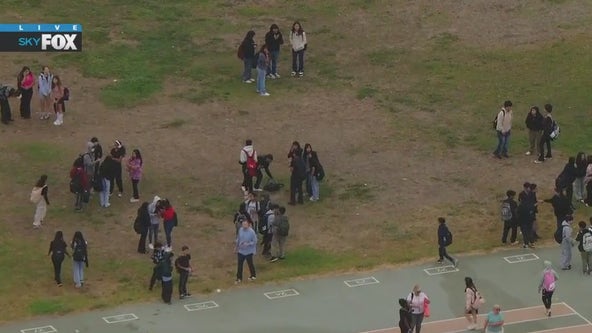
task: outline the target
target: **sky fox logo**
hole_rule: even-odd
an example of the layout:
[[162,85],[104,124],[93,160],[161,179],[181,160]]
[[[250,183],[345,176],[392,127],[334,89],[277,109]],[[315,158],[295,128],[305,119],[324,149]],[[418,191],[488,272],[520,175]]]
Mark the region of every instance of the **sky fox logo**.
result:
[[78,49],[75,42],[78,34],[44,34],[46,33],[40,35],[40,37],[22,37],[18,39],[18,45],[21,47],[31,47],[35,46],[40,47],[42,51],[78,51]]

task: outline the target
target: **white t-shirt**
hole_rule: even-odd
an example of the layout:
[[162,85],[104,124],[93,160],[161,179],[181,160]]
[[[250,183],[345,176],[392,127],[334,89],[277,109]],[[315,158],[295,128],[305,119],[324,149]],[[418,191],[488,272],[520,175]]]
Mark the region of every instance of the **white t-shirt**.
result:
[[410,305],[412,315],[413,314],[422,314],[424,311],[424,304],[426,299],[430,300],[424,292],[420,292],[420,294],[416,296],[413,292],[408,295],[407,300]]

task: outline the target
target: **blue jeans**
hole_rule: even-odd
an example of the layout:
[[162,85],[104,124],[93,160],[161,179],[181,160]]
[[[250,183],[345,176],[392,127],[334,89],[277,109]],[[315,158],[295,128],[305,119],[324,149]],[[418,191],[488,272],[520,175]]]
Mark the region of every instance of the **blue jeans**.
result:
[[84,281],[84,268],[85,262],[83,261],[79,261],[73,260],[73,277],[76,287],[81,287]]
[[101,178],[102,185],[103,189],[99,194],[100,204],[101,207],[105,207],[110,204],[109,203],[110,185],[110,181],[106,178]]
[[507,155],[508,153],[508,146],[510,135],[510,131],[504,134],[503,135],[501,131],[497,131],[498,144],[496,149],[494,153],[496,155]]
[[251,79],[252,64],[253,64],[254,59],[252,58],[244,58],[243,60],[244,68],[242,77],[243,81],[245,81]]
[[319,200],[319,187],[320,189],[319,182],[315,175],[311,175],[311,180],[312,196],[314,200]]
[[170,247],[172,246],[172,236],[171,238],[173,227],[174,229],[174,225],[172,221],[166,221],[162,224],[164,225],[165,234],[166,238],[167,246]]
[[264,69],[257,68],[257,93],[258,91],[261,95],[262,94],[266,92],[265,79],[266,74],[266,70]]
[[277,74],[277,62],[279,58],[279,55],[280,51],[278,50],[276,51],[270,51],[270,62],[269,66],[267,70],[267,74]]
[[292,71],[297,73],[304,72],[304,50],[296,51],[292,51]]

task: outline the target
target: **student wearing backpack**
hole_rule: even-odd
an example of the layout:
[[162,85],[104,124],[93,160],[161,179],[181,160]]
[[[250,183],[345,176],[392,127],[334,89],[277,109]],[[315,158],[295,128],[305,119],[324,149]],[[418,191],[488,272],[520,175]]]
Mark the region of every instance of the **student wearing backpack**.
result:
[[504,104],[497,116],[496,121],[496,126],[495,128],[497,133],[498,143],[496,149],[493,154],[496,158],[500,159],[503,157],[508,157],[508,147],[511,131],[513,114],[512,111],[512,102],[508,100],[504,102]]
[[48,256],[51,255],[51,258],[54,270],[54,279],[58,287],[62,287],[61,272],[61,267],[65,256],[71,257],[70,256],[67,250],[67,245],[63,238],[63,234],[62,231],[56,231],[54,238],[51,242],[49,247]]
[[260,233],[262,233],[263,237],[261,244],[263,246],[262,255],[268,259],[272,259],[271,250],[273,238],[273,226],[275,218],[275,211],[280,207],[276,204],[270,204],[269,209],[265,213],[261,222],[260,223],[261,226],[265,226],[260,228]]
[[[578,249],[580,253],[582,262],[582,270],[584,275],[590,275],[592,271],[592,230],[590,226],[589,228],[583,220],[578,223],[579,229],[578,233],[576,237],[576,242],[578,242]],[[592,224],[592,218],[590,218],[591,226]]]
[[48,193],[47,179],[47,175],[42,175],[37,182],[31,193],[31,202],[36,204],[36,209],[34,217],[33,225],[34,229],[38,229],[42,224],[46,216],[47,208],[49,204]]
[[514,199],[516,192],[512,190],[508,190],[506,193],[507,198],[502,202],[501,213],[501,217],[504,224],[503,226],[502,243],[505,244],[507,243],[507,239],[508,233],[511,229],[510,244],[517,244],[516,237],[517,239],[517,204]]
[[562,223],[562,241],[560,246],[561,248],[561,270],[571,270],[572,248],[574,245],[574,241],[572,238],[573,229],[571,225],[573,217],[568,215]]
[[[543,122],[541,139],[539,143],[539,154],[538,159],[533,162],[536,163],[543,163],[547,159],[552,159],[551,146],[551,133],[553,132],[554,122],[551,113],[553,108],[551,104],[545,104],[544,108],[546,112],[544,116]],[[547,151],[545,155],[545,145],[547,149]]]
[[550,317],[551,315],[552,296],[556,288],[556,283],[558,279],[557,274],[552,267],[552,263],[547,260],[543,262],[545,267],[542,273],[542,276],[538,288],[538,292],[542,294],[542,301],[545,308],[545,312],[546,316]]
[[467,330],[474,330],[478,327],[477,318],[479,311],[480,306],[484,302],[482,297],[475,286],[475,285],[471,277],[465,277],[465,317],[469,324]]
[[290,225],[289,220],[287,216],[285,216],[286,208],[284,207],[280,207],[275,210],[275,215],[273,220],[272,229],[273,234],[272,239],[275,249],[275,255],[269,260],[272,262],[285,259],[285,246],[286,240],[289,234]]
[[72,251],[73,269],[73,278],[76,288],[81,288],[84,284],[84,266],[88,267],[88,260],[87,243],[84,238],[80,231],[76,231],[73,237],[71,244]]
[[439,217],[438,220],[439,224],[438,229],[438,238],[439,258],[437,261],[438,264],[442,264],[445,257],[448,260],[456,267],[458,266],[458,260],[450,256],[447,252],[446,247],[452,244],[452,238],[453,240],[452,234],[446,225],[446,221],[444,217]]
[[116,176],[118,171],[118,167],[117,162],[113,159],[111,155],[107,155],[100,165],[99,170],[98,176],[101,182],[101,192],[99,192],[100,206],[106,208],[110,207],[110,188],[112,183]]
[[253,177],[257,177],[257,167],[258,159],[256,150],[254,149],[253,142],[250,138],[245,141],[245,146],[241,150],[239,156],[239,163],[241,166],[243,177],[243,181],[241,187],[243,192],[253,192]]

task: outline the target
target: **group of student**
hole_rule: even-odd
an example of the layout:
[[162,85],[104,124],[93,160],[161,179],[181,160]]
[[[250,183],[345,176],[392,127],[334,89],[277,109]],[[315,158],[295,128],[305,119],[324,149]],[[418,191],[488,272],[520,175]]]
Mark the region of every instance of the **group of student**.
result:
[[16,87],[0,84],[0,101],[1,121],[4,125],[14,121],[9,101],[9,97],[14,97],[20,100],[19,110],[21,119],[31,119],[31,103],[35,86],[37,87],[40,103],[40,119],[47,120],[51,118],[51,113],[55,114],[55,121],[52,123],[58,127],[64,123],[65,103],[70,97],[70,90],[64,86],[59,76],[52,74],[48,66],[43,66],[39,75],[36,80],[35,75],[28,66],[24,66],[17,76],[17,83]]
[[173,252],[164,248],[160,241],[154,242],[154,249],[151,257],[153,264],[153,270],[149,285],[149,290],[152,291],[157,280],[161,282],[161,299],[167,304],[172,304],[173,282],[173,271],[176,270],[179,276],[178,281],[178,285],[179,299],[183,299],[191,296],[187,289],[187,284],[189,277],[194,272],[190,262],[191,258],[189,247],[185,245],[181,247],[181,254],[174,260],[174,270],[172,260],[174,256]]
[[[255,82],[251,73],[253,68],[257,69],[256,90],[261,96],[270,96],[266,87],[266,78],[273,79],[279,79],[278,66],[281,45],[284,44],[283,36],[277,24],[272,24],[265,36],[264,43],[257,52],[257,44],[255,40],[255,31],[251,30],[247,32],[238,49],[237,55],[243,62],[244,67],[242,77],[243,83],[251,83]],[[292,68],[291,77],[302,77],[304,74],[304,55],[307,48],[307,40],[306,35],[300,23],[297,21],[293,23],[289,36],[289,40],[292,52]]]

